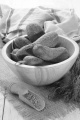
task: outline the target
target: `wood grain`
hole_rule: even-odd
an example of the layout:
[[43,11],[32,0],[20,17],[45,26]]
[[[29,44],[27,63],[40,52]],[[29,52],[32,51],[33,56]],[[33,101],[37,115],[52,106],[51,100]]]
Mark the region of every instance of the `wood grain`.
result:
[[[46,106],[44,110],[40,112],[37,111],[32,108],[18,99],[18,96],[12,94],[7,90],[6,89],[5,100],[5,106],[3,120],[79,120],[80,118],[80,113],[79,104],[78,106],[73,104],[67,103],[65,103],[61,101],[52,101],[48,100],[48,93],[49,93],[48,89],[45,89],[45,87],[33,87],[34,91],[43,96],[45,100],[46,104]],[[2,86],[1,82],[2,83],[9,82],[14,82],[18,81],[19,83],[19,79],[17,77],[10,69],[4,61],[0,53],[0,86]]]
[[4,97],[2,93],[1,86],[0,88],[0,120],[4,119],[3,118],[4,112]]
[[[60,64],[55,64],[54,66],[54,64],[47,66],[49,65],[43,66],[38,66],[40,67],[35,66],[31,66],[22,64],[20,65],[17,61],[17,63],[9,58],[12,46],[12,44],[13,40],[9,41],[2,50],[3,57],[5,61],[14,73],[17,74],[17,75],[20,79],[22,81],[24,80],[26,82],[33,85],[39,85],[37,86],[50,84],[58,80],[68,72],[76,60],[79,52],[79,48],[76,42],[72,41],[68,37],[64,37],[59,35],[59,41],[61,45],[61,46],[65,47],[68,51],[70,55],[70,56],[67,60],[60,62],[58,63]],[[26,51],[23,49],[26,49],[26,46],[25,45],[19,52],[20,53],[22,51]],[[30,45],[27,46],[28,47],[30,47]],[[43,40],[45,40],[44,38]]]

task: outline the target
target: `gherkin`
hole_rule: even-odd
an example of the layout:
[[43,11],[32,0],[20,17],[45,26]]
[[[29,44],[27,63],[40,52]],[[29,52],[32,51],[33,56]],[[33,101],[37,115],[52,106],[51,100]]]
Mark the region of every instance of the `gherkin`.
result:
[[41,26],[35,23],[31,23],[27,25],[26,28],[26,34],[27,34],[30,41],[33,42],[35,41],[44,34],[44,31],[41,27]]

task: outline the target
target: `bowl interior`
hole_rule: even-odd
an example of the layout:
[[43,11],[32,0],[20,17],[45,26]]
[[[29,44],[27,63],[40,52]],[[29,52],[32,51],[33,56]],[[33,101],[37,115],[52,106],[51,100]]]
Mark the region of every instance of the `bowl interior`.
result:
[[71,56],[72,56],[75,50],[75,46],[74,41],[66,37],[67,38],[59,36],[59,40],[61,44],[61,46],[65,47],[68,51],[70,55]]
[[[71,40],[65,37],[59,36],[59,40],[61,44],[61,46],[65,47],[68,51],[70,55],[71,56],[72,56],[75,50],[75,47]],[[10,59],[10,54],[12,50],[12,44],[13,40],[11,41],[10,42],[7,47],[6,50],[6,54]],[[12,61],[13,61],[13,60],[12,59]],[[15,62],[15,61],[14,60],[14,62]]]

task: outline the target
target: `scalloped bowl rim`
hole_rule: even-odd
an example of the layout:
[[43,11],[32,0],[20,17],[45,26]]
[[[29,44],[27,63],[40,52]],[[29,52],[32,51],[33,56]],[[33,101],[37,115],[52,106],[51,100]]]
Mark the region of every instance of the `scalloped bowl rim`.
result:
[[[59,36],[64,38],[65,40],[65,38],[73,44],[74,48],[74,53],[67,59],[61,62],[54,64],[47,65],[43,66],[35,66],[25,65],[21,65],[17,64],[21,67],[30,68],[40,67],[41,68],[46,68],[53,67],[54,65],[54,67],[58,66],[62,64],[66,64],[65,63],[70,61],[76,57],[74,56],[78,56],[79,52],[79,47],[77,43],[73,40],[71,38],[65,37],[61,35],[59,35]],[[6,61],[14,65],[17,65],[15,61],[11,60],[7,55],[6,53],[7,49],[7,47],[11,44],[14,39],[12,40],[11,40],[3,46],[2,51],[2,55]]]

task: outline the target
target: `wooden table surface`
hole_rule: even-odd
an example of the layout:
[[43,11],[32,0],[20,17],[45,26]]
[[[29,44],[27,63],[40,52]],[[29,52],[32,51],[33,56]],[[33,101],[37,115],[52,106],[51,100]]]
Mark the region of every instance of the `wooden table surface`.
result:
[[[37,111],[32,108],[26,104],[25,104],[21,101],[19,100],[17,96],[12,94],[8,91],[4,90],[4,88],[2,86],[1,82],[11,82],[18,81],[19,83],[19,79],[17,77],[10,69],[4,61],[1,54],[1,50],[0,48],[0,116],[0,120],[79,120],[80,118],[80,110],[79,105],[75,105],[70,103],[65,103],[61,101],[54,101],[56,102],[48,100],[48,90],[47,90],[43,87],[38,88],[34,87],[35,91],[36,91],[43,96],[46,103],[46,106],[44,110],[40,112]],[[1,49],[2,48],[2,43],[0,43],[0,47]]]

